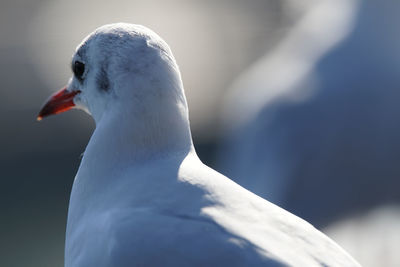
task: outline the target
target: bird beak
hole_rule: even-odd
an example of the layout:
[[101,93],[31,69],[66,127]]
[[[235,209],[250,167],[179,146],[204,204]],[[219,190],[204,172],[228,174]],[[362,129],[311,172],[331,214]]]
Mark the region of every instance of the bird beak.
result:
[[68,110],[74,107],[75,106],[74,99],[75,95],[76,95],[81,92],[79,91],[69,91],[68,92],[67,87],[63,88],[52,95],[51,95],[42,108],[39,113],[37,117],[38,122],[39,121],[43,119],[42,118],[49,116],[49,115],[58,114]]

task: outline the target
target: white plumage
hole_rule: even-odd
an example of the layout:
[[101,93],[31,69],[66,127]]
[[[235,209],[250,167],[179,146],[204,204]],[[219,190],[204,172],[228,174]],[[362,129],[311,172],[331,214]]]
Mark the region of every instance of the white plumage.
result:
[[65,263],[66,267],[95,266],[255,266],[359,266],[352,258],[331,240],[306,222],[246,190],[229,179],[204,165],[196,155],[191,138],[186,101],[178,67],[167,44],[153,32],[141,26],[126,24],[114,24],[101,27],[87,37],[78,48],[72,60],[84,63],[85,69],[81,79],[73,76],[67,87],[67,91],[81,91],[73,98],[76,105],[90,113],[96,121],[96,128],[86,149],[72,189],[67,226]]

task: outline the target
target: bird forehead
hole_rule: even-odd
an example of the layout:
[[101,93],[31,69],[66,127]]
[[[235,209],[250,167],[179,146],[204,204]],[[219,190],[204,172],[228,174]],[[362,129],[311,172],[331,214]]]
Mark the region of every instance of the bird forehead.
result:
[[73,60],[79,60],[85,63],[89,68],[98,70],[96,72],[99,88],[105,89],[102,91],[108,91],[111,83],[106,78],[112,76],[116,73],[132,72],[136,73],[136,77],[140,74],[159,66],[157,62],[171,62],[172,66],[175,62],[168,46],[159,36],[147,28],[136,25],[113,24],[100,27],[86,37],[78,47]]
[[150,39],[146,36],[138,35],[133,35],[129,33],[125,32],[107,32],[103,33],[99,33],[93,35],[84,42],[81,45],[77,50],[76,54],[80,57],[84,57],[89,54],[97,57],[103,55],[103,57],[115,56],[119,57],[123,57],[129,54],[145,53],[148,46],[147,41]]
[[[105,56],[109,56],[117,54],[124,56],[127,52],[132,53],[137,53],[146,54],[147,46],[157,50],[161,50],[165,54],[171,54],[168,46],[163,39],[151,30],[143,26],[134,24],[122,23],[115,23],[102,26],[98,28],[86,37],[76,49],[76,55],[84,59],[88,53],[97,55],[101,54],[105,54]],[[89,53],[88,50],[92,50]]]

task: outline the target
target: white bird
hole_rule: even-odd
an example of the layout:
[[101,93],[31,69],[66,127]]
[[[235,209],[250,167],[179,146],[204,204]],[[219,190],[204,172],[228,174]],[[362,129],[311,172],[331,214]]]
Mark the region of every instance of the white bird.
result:
[[86,149],[72,188],[66,234],[65,267],[93,266],[251,266],[360,266],[349,255],[325,235],[303,220],[246,190],[221,174],[204,165],[196,155],[191,138],[187,106],[179,69],[167,44],[156,34],[143,26],[119,23],[101,27],[88,36],[77,49],[72,60],[73,75],[67,86],[50,98],[39,114],[38,119],[76,107],[83,109],[90,113],[96,122],[96,128]]

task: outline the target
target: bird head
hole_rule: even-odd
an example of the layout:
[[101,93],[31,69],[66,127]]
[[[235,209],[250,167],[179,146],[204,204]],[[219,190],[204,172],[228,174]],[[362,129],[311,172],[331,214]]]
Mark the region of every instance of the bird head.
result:
[[104,25],[97,29],[82,41],[76,50],[72,58],[71,67],[73,74],[66,86],[51,96],[40,111],[37,119],[40,120],[45,117],[63,112],[73,108],[79,108],[89,113],[93,117],[97,124],[102,118],[105,113],[109,113],[116,109],[122,112],[133,114],[137,116],[153,113],[153,117],[161,115],[154,114],[157,110],[161,113],[166,111],[165,109],[177,108],[187,114],[187,107],[180,75],[176,62],[167,44],[156,34],[143,26],[123,23]]

